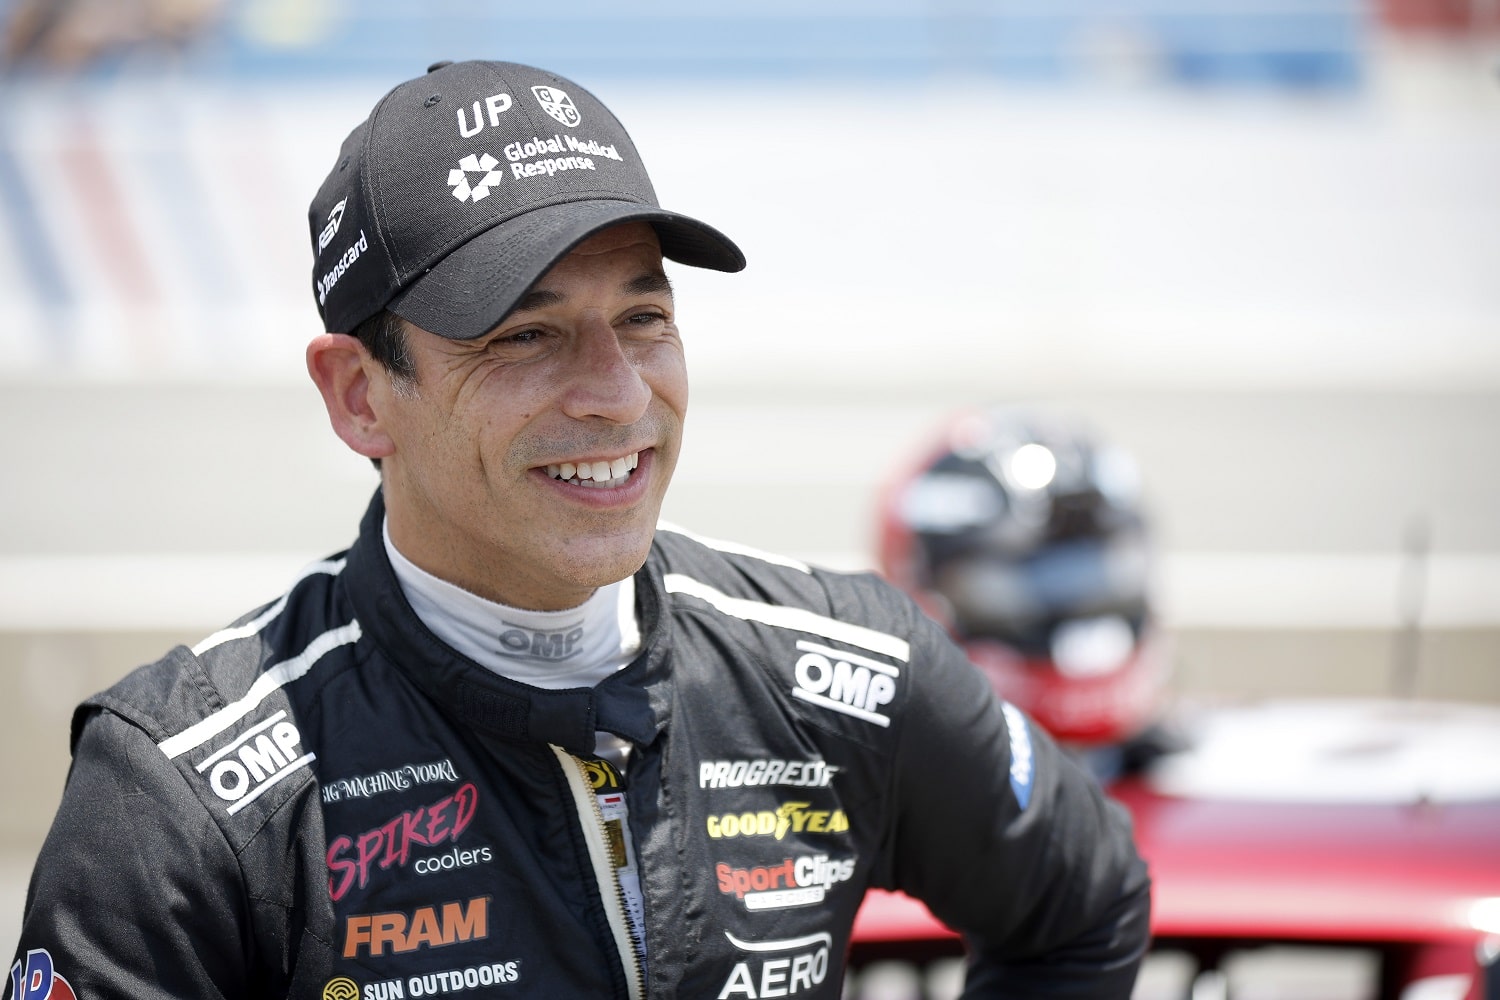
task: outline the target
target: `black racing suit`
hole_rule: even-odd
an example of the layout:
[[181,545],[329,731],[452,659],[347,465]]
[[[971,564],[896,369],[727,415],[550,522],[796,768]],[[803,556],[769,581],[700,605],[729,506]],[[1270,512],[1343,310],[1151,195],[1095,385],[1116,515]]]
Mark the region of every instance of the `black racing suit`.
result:
[[[176,997],[688,997],[838,997],[853,920],[867,886],[905,890],[965,936],[972,959],[967,996],[1127,997],[1148,937],[1148,880],[1124,812],[1013,707],[1003,704],[943,634],[900,593],[871,576],[832,573],[662,530],[635,581],[644,650],[631,665],[592,689],[542,690],[500,678],[434,638],[406,602],[383,548],[378,493],[352,550],[310,568],[285,596],[189,649],[181,646],[78,708],[67,790],[34,872],[10,986],[23,1000]],[[646,955],[634,944],[613,869],[626,845],[619,828],[601,820],[596,793],[622,787],[642,882]],[[591,756],[600,729],[633,745],[624,775]]]

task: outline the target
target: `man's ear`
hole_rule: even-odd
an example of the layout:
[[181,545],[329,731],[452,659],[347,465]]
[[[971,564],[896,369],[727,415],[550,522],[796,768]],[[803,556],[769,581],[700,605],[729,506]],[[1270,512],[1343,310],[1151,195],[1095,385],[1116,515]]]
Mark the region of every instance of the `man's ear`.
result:
[[373,459],[385,458],[395,452],[394,443],[382,426],[380,416],[371,399],[371,379],[387,377],[380,363],[372,357],[358,339],[348,334],[326,333],[314,338],[307,347],[306,361],[309,374],[321,393],[334,431],[357,454]]

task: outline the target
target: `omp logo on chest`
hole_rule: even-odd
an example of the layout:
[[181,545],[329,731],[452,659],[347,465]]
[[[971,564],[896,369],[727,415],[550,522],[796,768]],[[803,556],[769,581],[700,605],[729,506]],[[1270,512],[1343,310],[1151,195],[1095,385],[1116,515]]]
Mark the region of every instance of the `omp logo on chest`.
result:
[[508,629],[500,633],[497,638],[502,651],[515,656],[522,656],[545,661],[558,661],[570,658],[578,652],[577,642],[585,635],[582,626],[572,626],[556,630],[539,631],[512,625]]
[[194,766],[198,773],[207,775],[210,788],[219,799],[227,803],[227,814],[235,814],[287,776],[310,764],[317,757],[313,752],[301,753],[301,734],[283,710],[248,730],[229,744]]
[[784,802],[776,810],[752,811],[708,816],[706,823],[709,838],[726,839],[741,837],[773,837],[778,841],[784,839],[787,833],[843,833],[849,830],[849,821],[843,810],[815,810],[810,808],[811,802]]
[[423,948],[434,948],[488,938],[488,912],[491,896],[480,896],[464,901],[453,901],[419,907],[410,913],[399,911],[354,915],[346,918],[343,958],[356,958],[364,951],[371,957],[408,953]]
[[803,653],[795,663],[793,696],[812,704],[884,727],[890,726],[890,717],[878,710],[894,700],[900,669],[891,663],[806,641],[798,641],[795,647]]

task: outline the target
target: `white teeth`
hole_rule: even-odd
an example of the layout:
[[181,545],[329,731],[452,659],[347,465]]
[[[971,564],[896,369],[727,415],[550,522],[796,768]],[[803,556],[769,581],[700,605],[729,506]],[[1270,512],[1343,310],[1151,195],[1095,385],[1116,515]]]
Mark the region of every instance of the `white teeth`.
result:
[[546,466],[547,474],[552,478],[568,482],[574,485],[587,485],[597,487],[616,485],[639,466],[639,453],[633,453],[610,461],[601,461],[578,463],[565,462]]

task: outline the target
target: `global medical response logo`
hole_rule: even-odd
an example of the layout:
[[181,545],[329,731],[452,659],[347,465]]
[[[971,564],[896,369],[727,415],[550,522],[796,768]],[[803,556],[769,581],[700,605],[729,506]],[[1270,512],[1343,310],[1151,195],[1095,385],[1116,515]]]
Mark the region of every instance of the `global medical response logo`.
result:
[[[472,153],[460,159],[458,167],[450,169],[447,181],[455,198],[461,202],[467,200],[475,203],[490,195],[490,186],[500,184],[504,176],[503,170],[494,169],[501,162],[488,153],[478,156]],[[469,174],[476,175],[476,181],[470,184]]]
[[537,85],[531,88],[532,93],[544,111],[551,117],[566,127],[573,128],[581,122],[581,114],[567,93],[557,88]]
[[730,839],[740,837],[772,837],[780,842],[789,832],[797,834],[808,833],[829,834],[846,833],[849,828],[849,822],[844,810],[813,810],[809,801],[784,802],[775,810],[750,811],[708,816],[706,822],[708,835],[713,839]]
[[67,980],[55,971],[52,958],[46,949],[35,949],[27,952],[24,960],[18,960],[10,969],[13,1000],[76,1000],[76,995]]
[[718,863],[715,868],[719,891],[724,894],[733,894],[751,911],[780,909],[821,903],[832,886],[852,879],[855,868],[855,859],[832,859],[825,854],[786,859],[775,865],[750,868],[735,868],[726,863]]
[[766,997],[783,997],[814,989],[827,979],[832,938],[829,933],[817,933],[797,938],[762,942],[746,942],[725,931],[726,938],[738,949],[752,956],[737,963],[718,995],[718,1000],[741,996],[755,1000]]

